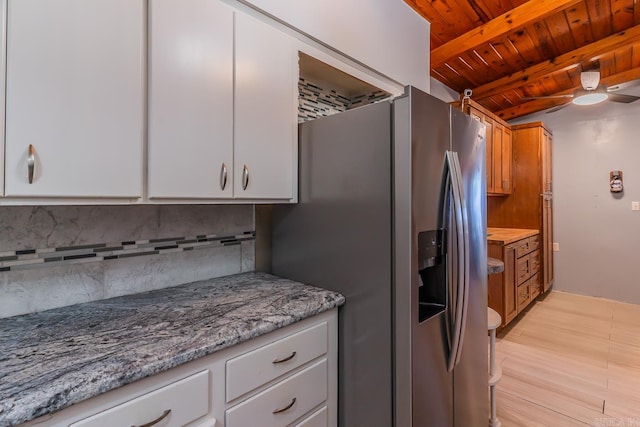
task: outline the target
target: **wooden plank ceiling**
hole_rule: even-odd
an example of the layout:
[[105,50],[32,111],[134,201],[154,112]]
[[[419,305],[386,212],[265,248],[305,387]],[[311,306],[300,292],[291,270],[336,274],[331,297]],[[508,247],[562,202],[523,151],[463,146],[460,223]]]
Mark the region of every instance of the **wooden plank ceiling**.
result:
[[404,0],[431,23],[431,76],[460,93],[467,88],[473,89],[472,99],[507,120],[567,103],[571,99],[561,98],[530,100],[525,98],[571,94],[581,87],[580,72],[599,67],[601,74],[601,82],[609,87],[640,78],[640,0]]

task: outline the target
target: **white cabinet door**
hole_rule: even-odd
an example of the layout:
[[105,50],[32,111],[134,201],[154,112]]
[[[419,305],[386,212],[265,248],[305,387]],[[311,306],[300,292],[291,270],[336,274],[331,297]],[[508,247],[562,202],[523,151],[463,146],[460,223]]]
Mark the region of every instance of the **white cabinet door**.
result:
[[[136,198],[141,196],[144,117],[145,0],[8,0],[6,110],[6,159],[5,180],[6,196],[81,197],[115,197]],[[27,161],[30,144],[34,149],[35,172],[32,185],[28,182]]]
[[234,167],[234,197],[239,198],[264,199],[288,199],[293,197],[294,163],[294,153],[297,130],[297,109],[295,104],[297,91],[297,75],[295,71],[297,56],[293,48],[293,41],[289,36],[264,23],[244,14],[236,13],[236,57]]
[[232,198],[233,138],[233,11],[217,0],[150,0],[149,114],[148,177],[148,194],[150,198]]

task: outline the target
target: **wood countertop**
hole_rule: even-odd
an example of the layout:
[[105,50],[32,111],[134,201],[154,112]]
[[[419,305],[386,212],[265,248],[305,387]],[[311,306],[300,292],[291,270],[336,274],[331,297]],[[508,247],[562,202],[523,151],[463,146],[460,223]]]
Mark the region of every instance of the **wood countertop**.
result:
[[487,239],[489,244],[495,244],[504,245],[539,234],[539,230],[531,229],[505,228],[495,228],[489,227],[487,230]]

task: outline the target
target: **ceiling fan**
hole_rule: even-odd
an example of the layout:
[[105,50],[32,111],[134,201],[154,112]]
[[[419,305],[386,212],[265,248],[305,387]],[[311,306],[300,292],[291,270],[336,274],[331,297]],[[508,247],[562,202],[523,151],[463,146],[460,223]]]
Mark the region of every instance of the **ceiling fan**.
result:
[[[620,103],[630,103],[640,99],[638,96],[615,93],[616,92],[633,86],[640,85],[640,79],[626,82],[613,86],[608,87],[600,83],[600,70],[581,71],[580,77],[582,88],[576,90],[573,94],[544,96],[539,97],[523,98],[526,99],[539,99],[566,98],[571,100],[571,103],[578,105],[593,105],[607,100]],[[568,106],[569,102],[546,111],[549,113],[559,110]]]

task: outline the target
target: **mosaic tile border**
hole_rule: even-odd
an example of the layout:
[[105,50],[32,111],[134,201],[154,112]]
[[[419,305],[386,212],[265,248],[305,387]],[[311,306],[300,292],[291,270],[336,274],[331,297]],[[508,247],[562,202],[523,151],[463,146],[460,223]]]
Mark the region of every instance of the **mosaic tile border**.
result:
[[244,241],[255,240],[255,230],[222,235],[214,234],[205,234],[188,237],[183,236],[151,239],[147,240],[128,241],[50,248],[28,249],[0,252],[0,272],[55,266],[60,265],[113,260],[133,257],[154,255],[188,251],[205,248],[239,245]]
[[298,83],[298,91],[299,95],[298,104],[298,122],[300,123],[317,118],[331,115],[364,105],[376,102],[390,97],[390,94],[381,90],[366,94],[357,95],[351,98],[341,95],[337,91],[325,89],[314,83],[300,76]]

